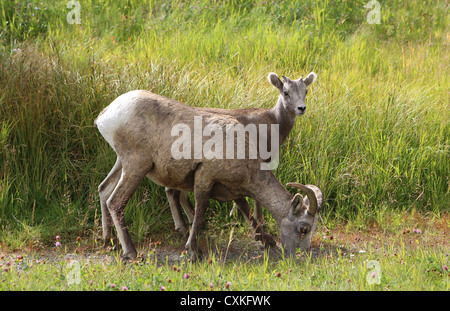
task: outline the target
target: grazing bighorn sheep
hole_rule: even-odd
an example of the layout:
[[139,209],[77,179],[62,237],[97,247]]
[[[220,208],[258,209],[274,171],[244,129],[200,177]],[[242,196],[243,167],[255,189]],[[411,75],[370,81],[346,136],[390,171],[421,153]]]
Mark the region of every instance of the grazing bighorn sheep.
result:
[[[262,159],[240,159],[195,157],[174,159],[171,154],[174,138],[170,130],[181,124],[191,128],[195,127],[195,117],[200,117],[208,124],[212,124],[226,132],[227,126],[240,124],[234,117],[210,113],[147,91],[138,90],[125,93],[117,98],[101,112],[95,122],[97,128],[116,153],[117,159],[115,165],[99,187],[99,191],[102,214],[103,237],[107,243],[112,237],[112,223],[116,229],[123,252],[123,258],[135,258],[137,254],[126,227],[124,212],[127,203],[145,176],[161,186],[182,191],[193,191],[195,202],[195,215],[186,247],[194,258],[201,253],[196,242],[210,198],[222,201],[240,200],[246,196],[252,198],[270,212],[279,226],[281,234],[281,243],[287,255],[294,255],[297,247],[308,248],[317,223],[317,215],[323,201],[321,192],[314,186],[307,187],[294,183],[289,185],[303,189],[309,198],[305,199],[299,194],[293,196],[281,185],[270,170],[261,170]],[[246,138],[246,147],[248,151],[251,143]],[[192,142],[196,143],[196,138],[192,136]],[[234,148],[239,146],[234,142]]]
[[[278,149],[285,140],[295,124],[296,117],[304,114],[306,109],[305,100],[307,89],[317,78],[317,74],[311,72],[304,80],[301,76],[298,80],[292,80],[282,75],[284,82],[283,83],[275,73],[269,73],[268,80],[272,85],[278,89],[280,93],[275,107],[268,109],[255,108],[245,109],[240,109],[198,108],[204,111],[232,116],[245,126],[249,124],[266,124],[269,129],[271,124],[279,124],[279,130]],[[193,221],[194,211],[192,205],[189,200],[187,192],[166,188],[166,192],[174,221],[176,230],[181,232],[184,235],[189,231],[181,214],[181,206],[188,217],[190,223]],[[234,203],[239,209],[244,212],[244,216],[256,232],[255,238],[261,239],[264,244],[273,244],[273,239],[267,234],[262,233],[259,227],[261,225],[262,215],[261,207],[256,203],[254,214],[254,218],[249,214],[245,214],[245,211],[250,209],[246,205],[248,205],[246,200],[239,200]],[[271,145],[271,135],[267,135],[267,146]]]

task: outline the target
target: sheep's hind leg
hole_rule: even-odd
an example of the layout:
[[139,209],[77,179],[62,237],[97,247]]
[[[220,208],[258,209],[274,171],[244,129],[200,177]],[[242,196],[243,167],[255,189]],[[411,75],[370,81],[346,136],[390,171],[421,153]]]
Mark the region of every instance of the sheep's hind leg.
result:
[[107,202],[107,206],[113,220],[123,252],[123,259],[134,259],[137,257],[137,253],[127,229],[124,216],[124,210],[129,200],[134,193],[144,177],[147,173],[149,169],[144,169],[140,166],[126,167],[128,166],[123,165],[121,177],[116,187]]
[[190,200],[189,199],[188,192],[184,191],[181,191],[179,196],[180,202],[181,205],[188,218],[190,224],[192,224],[194,217],[195,210]]
[[168,199],[170,208],[174,222],[175,226],[175,230],[179,232],[185,237],[188,233],[188,228],[185,222],[181,213],[181,209],[180,198],[181,191],[173,189],[167,188],[165,188],[166,195]]
[[104,247],[107,248],[117,245],[117,238],[115,234],[113,229],[114,225],[106,203],[109,198],[117,185],[119,181],[121,174],[122,168],[122,164],[119,158],[117,158],[116,162],[110,172],[104,180],[98,187],[102,216],[102,235],[103,239]]

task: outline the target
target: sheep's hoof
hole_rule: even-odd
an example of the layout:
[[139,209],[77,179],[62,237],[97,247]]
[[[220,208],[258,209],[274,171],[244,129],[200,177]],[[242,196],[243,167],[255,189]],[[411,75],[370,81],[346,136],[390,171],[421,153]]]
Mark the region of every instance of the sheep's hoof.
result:
[[122,256],[120,259],[120,262],[124,264],[130,264],[135,262],[139,262],[135,259],[137,258],[134,258],[126,256]]
[[186,227],[179,227],[181,228],[176,228],[176,230],[182,237],[183,238],[187,238],[189,234],[189,229]]
[[264,246],[267,247],[271,247],[276,246],[276,242],[272,237],[270,234],[264,233],[256,233],[254,236],[255,240],[257,241],[261,241]]
[[130,251],[126,253],[125,252],[122,256],[122,260],[125,261],[132,261],[136,260],[137,256],[137,252],[134,250],[135,251]]
[[194,252],[191,251],[190,257],[190,261],[193,262],[197,262],[201,261],[201,260],[203,256],[203,254],[201,250],[196,250],[198,251]]
[[107,250],[108,251],[112,251],[117,249],[116,246],[116,245],[120,245],[117,243],[119,243],[116,237],[112,238],[105,238],[103,241],[103,248]]

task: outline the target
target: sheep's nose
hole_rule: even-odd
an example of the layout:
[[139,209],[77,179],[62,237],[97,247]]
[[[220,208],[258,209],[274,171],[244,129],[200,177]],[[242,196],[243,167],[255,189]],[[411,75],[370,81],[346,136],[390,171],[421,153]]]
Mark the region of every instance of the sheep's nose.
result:
[[299,106],[297,107],[300,112],[304,113],[306,109],[306,107],[304,106]]

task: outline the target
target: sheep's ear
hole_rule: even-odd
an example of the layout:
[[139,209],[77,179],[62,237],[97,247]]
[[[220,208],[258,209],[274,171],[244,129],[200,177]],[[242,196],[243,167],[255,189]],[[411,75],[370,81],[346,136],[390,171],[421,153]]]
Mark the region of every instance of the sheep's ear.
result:
[[283,90],[283,83],[275,73],[272,72],[268,74],[268,80],[270,83],[281,91]]
[[300,194],[298,193],[294,195],[294,197],[291,202],[291,206],[292,212],[294,215],[298,215],[301,211],[303,206],[303,196]]
[[317,78],[317,74],[313,72],[312,72],[303,80],[306,86],[307,87],[313,83]]

